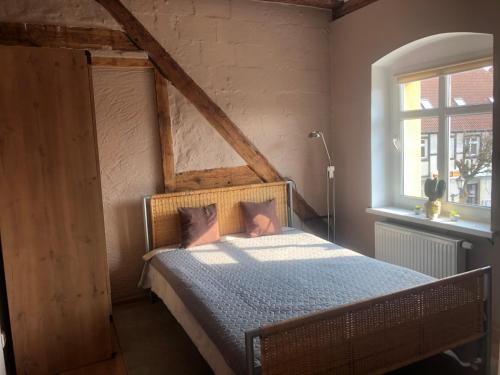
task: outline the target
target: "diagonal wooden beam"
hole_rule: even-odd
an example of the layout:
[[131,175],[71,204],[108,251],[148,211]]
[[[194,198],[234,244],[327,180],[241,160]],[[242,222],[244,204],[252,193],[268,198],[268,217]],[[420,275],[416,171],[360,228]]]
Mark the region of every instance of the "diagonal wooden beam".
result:
[[[215,129],[247,163],[250,168],[265,182],[271,182],[283,180],[282,176],[278,172],[265,157],[230,119],[218,105],[204,92],[163,47],[119,0],[95,0],[103,6],[123,28],[127,36],[140,48],[145,51],[160,73],[166,78],[190,101]],[[295,211],[302,220],[307,219],[299,215],[306,213],[310,216],[318,216],[312,207],[308,205],[306,201],[295,191],[296,200]]]
[[173,139],[168,94],[167,80],[154,68],[154,76],[158,117],[158,122],[160,137],[160,142],[162,157],[162,163],[164,186],[166,192],[176,190],[175,175],[175,164],[173,146]]
[[9,45],[20,45],[42,47],[84,49],[99,49],[127,51],[139,51],[138,47],[121,31],[108,29],[98,28],[69,27],[65,26],[37,24],[16,23],[0,22],[0,44]]
[[362,8],[378,0],[351,0],[345,1],[337,0],[333,8],[332,16],[333,20],[338,19],[346,15]]
[[192,79],[161,45],[119,0],[96,0],[109,12],[124,29],[126,33],[134,42],[138,46],[145,51],[161,73],[189,100],[219,133],[263,180],[269,182],[282,180],[278,172],[222,110]]
[[334,8],[337,1],[338,0],[261,0],[259,1],[268,2],[272,2],[285,4],[303,6],[319,8],[328,9],[332,9]]

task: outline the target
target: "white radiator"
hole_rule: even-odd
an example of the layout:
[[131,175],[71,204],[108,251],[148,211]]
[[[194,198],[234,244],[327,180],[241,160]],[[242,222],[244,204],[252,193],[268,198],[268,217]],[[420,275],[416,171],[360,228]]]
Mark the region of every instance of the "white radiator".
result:
[[392,224],[380,222],[375,222],[375,258],[384,261],[412,269],[437,278],[442,278],[454,275],[465,271],[465,251],[461,246],[462,240],[426,232]]

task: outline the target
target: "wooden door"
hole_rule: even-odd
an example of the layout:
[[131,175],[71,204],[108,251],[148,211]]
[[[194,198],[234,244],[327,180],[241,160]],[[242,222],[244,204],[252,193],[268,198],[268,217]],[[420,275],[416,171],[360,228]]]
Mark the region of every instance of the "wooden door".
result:
[[61,49],[50,49],[23,47],[0,47],[0,228],[15,359],[18,374],[52,374],[110,357],[111,350],[105,238],[90,76],[85,52]]

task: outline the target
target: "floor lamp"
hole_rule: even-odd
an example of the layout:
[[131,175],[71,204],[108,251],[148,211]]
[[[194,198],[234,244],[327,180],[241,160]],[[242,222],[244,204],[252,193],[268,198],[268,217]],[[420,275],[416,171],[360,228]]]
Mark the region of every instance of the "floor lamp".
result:
[[328,160],[328,164],[326,170],[326,190],[327,210],[328,240],[331,240],[330,232],[331,232],[330,220],[331,216],[330,191],[330,185],[332,185],[332,193],[333,213],[332,217],[333,221],[333,242],[335,242],[336,233],[335,226],[336,217],[335,212],[335,185],[334,176],[335,168],[332,163],[331,157],[323,134],[321,131],[313,131],[307,136],[312,139],[317,139],[321,138],[325,149]]

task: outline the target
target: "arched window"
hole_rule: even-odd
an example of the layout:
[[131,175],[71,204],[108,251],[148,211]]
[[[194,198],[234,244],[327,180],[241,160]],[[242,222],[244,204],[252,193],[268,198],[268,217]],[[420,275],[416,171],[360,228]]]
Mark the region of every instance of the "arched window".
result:
[[372,179],[373,183],[372,192],[374,206],[387,205],[410,208],[425,201],[423,183],[437,170],[439,177],[447,182],[447,193],[443,199],[444,210],[459,210],[464,217],[482,221],[489,220],[491,203],[493,78],[493,37],[486,34],[455,33],[435,35],[409,44],[389,54],[374,64],[372,70]]

